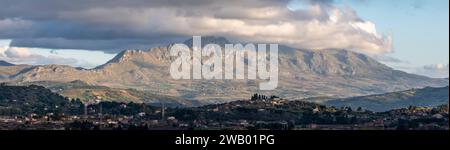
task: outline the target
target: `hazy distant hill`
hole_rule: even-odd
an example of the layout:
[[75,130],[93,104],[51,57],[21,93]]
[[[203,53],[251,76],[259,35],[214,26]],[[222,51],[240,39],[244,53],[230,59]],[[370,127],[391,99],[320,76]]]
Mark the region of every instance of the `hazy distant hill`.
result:
[[[289,99],[299,99],[309,97],[346,97],[385,93],[429,86],[437,87],[448,86],[448,79],[435,79],[407,73],[390,68],[365,55],[344,50],[297,50],[284,46],[280,46],[279,67],[279,84],[276,90],[263,92],[258,90],[259,81],[213,80],[173,80],[169,74],[169,67],[173,59],[169,54],[170,45],[166,47],[159,47],[148,50],[127,50],[120,53],[107,63],[96,68],[89,70],[60,65],[53,65],[25,67],[21,70],[12,71],[11,67],[0,67],[0,72],[7,70],[4,78],[0,78],[0,82],[24,83],[40,81],[67,82],[78,80],[97,86],[104,86],[112,88],[126,89],[130,88],[150,93],[206,102],[221,102],[242,99],[254,93],[259,93],[267,95],[277,95]],[[208,37],[203,40],[219,44],[228,43],[225,38],[215,37]]]
[[418,106],[435,107],[440,105],[449,104],[449,87],[448,87],[437,88],[433,88],[429,87],[421,89],[413,89],[405,91],[389,93],[378,95],[365,96],[334,100],[325,102],[325,104],[339,107],[348,106],[354,108],[362,107],[362,108],[374,111],[385,111],[393,109],[404,108],[411,106]]
[[5,61],[0,60],[0,66],[14,66],[14,64],[9,63]]
[[29,65],[18,65],[12,64],[8,62],[0,60],[0,82],[7,80],[11,78],[14,78],[15,76],[28,71],[28,67],[29,68],[33,67]]

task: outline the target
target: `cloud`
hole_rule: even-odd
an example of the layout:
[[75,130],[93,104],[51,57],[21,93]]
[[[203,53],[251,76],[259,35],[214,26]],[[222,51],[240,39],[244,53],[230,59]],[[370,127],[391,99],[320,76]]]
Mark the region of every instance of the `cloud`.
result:
[[5,56],[4,52],[7,50],[7,47],[0,47],[0,58],[6,57]]
[[374,59],[386,64],[393,64],[400,65],[398,64],[408,65],[409,63],[408,61],[402,60],[391,56],[385,55],[377,55],[372,57],[374,58]]
[[290,0],[248,0],[244,1],[238,0],[217,1],[205,0],[137,0],[133,1],[121,0],[98,0],[94,1],[88,0],[71,1],[45,0],[38,1],[32,0],[0,0],[0,3],[7,3],[16,6],[0,9],[0,20],[6,20],[20,22],[25,25],[17,27],[13,30],[22,32],[9,32],[0,29],[0,38],[13,38],[12,45],[18,47],[34,47],[102,50],[115,52],[124,49],[151,47],[158,43],[163,43],[197,35],[207,36],[211,35],[218,36],[223,36],[233,40],[249,42],[279,43],[297,48],[312,49],[323,49],[332,48],[347,49],[372,55],[386,54],[392,50],[392,39],[388,36],[381,35],[377,31],[374,23],[361,19],[354,10],[348,7],[336,7],[331,0],[314,0],[304,1],[307,6],[294,11],[288,8]]
[[448,78],[449,76],[449,65],[441,64],[433,64],[431,65],[427,65],[420,68],[416,69],[416,73],[418,74],[425,75],[430,77],[439,78]]
[[2,60],[16,64],[23,64],[38,65],[57,64],[70,65],[74,65],[78,63],[77,60],[69,58],[64,58],[53,55],[45,56],[40,55],[31,53],[27,48],[13,47],[0,47],[0,60]]
[[2,36],[3,37],[8,37],[13,38],[28,35],[33,31],[30,30],[28,30],[26,29],[32,27],[32,22],[30,21],[25,20],[16,18],[11,18],[1,19],[0,17],[0,40]]
[[21,48],[13,47],[8,49],[4,52],[7,57],[14,58],[19,58],[30,57],[32,54],[28,51],[29,50],[25,48]]

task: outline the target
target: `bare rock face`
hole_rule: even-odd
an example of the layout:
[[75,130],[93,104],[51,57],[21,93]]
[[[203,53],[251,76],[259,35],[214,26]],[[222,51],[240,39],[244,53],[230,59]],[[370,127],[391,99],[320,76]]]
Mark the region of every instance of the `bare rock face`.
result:
[[[268,95],[276,95],[295,100],[310,97],[347,97],[383,93],[430,86],[437,87],[448,86],[448,79],[435,79],[407,73],[393,69],[365,55],[344,50],[299,50],[281,46],[279,52],[279,81],[278,88],[272,91],[258,91],[259,81],[247,80],[173,80],[169,73],[170,64],[176,58],[169,55],[170,45],[166,47],[159,47],[146,50],[126,50],[120,53],[114,58],[105,64],[93,69],[81,69],[60,65],[30,66],[18,69],[13,73],[2,73],[2,70],[11,70],[11,66],[0,66],[0,72],[3,76],[0,81],[17,82],[49,81],[60,82],[70,82],[76,80],[80,80],[93,85],[106,86],[116,88],[130,88],[147,92],[181,98],[211,102],[222,102],[232,100],[244,99],[256,92]],[[229,43],[226,39],[213,37],[212,39],[205,39],[202,43],[216,43],[220,44]]]

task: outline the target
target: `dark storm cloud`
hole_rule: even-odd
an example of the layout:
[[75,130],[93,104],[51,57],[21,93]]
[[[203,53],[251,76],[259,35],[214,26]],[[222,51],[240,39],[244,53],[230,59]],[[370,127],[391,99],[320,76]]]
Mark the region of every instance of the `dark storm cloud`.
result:
[[156,45],[175,41],[181,38],[197,35],[207,36],[211,35],[228,37],[233,39],[251,42],[259,42],[280,43],[299,48],[321,49],[326,48],[342,48],[354,50],[360,50],[372,54],[384,53],[390,50],[390,39],[379,35],[375,32],[373,24],[360,19],[355,12],[351,10],[334,7],[331,0],[309,0],[308,9],[292,11],[287,8],[289,0],[172,0],[75,0],[71,1],[53,0],[0,0],[0,39],[13,39],[11,46],[22,47],[33,47],[67,49],[83,49],[100,50],[112,52],[123,49],[145,49]]
[[86,39],[78,40],[70,39],[70,40],[62,38],[42,38],[20,39],[16,39],[11,42],[11,46],[30,47],[42,48],[59,49],[69,49],[92,50],[106,50],[105,52],[111,53],[115,53],[123,50],[130,49],[140,49],[144,50],[152,47],[163,46],[167,45],[173,42],[181,42],[189,37],[179,38],[181,37],[168,37],[166,38],[157,38],[135,39],[121,39],[99,40],[92,40]]

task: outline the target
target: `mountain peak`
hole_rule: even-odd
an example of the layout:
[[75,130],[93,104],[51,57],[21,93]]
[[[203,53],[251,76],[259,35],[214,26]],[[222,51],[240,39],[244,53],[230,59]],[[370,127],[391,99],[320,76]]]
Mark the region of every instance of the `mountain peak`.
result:
[[121,62],[127,61],[133,57],[136,53],[141,53],[141,54],[145,52],[142,50],[124,50],[119,53],[113,58],[104,64],[100,66],[97,67],[97,69],[101,68],[108,64],[120,63]]
[[119,53],[113,58],[106,63],[100,66],[96,67],[96,69],[101,69],[107,66],[114,64],[140,63],[147,64],[156,64],[167,63],[172,61],[172,59],[170,55],[169,47],[155,47],[148,50],[125,50]]

